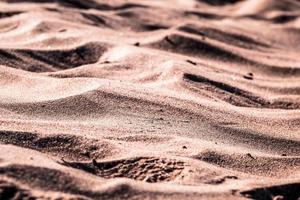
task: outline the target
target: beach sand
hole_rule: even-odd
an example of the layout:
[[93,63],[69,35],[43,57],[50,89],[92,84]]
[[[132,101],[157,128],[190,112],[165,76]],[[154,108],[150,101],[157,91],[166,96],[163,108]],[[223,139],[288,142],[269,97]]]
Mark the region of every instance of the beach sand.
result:
[[107,0],[5,0],[0,3],[0,199],[178,199],[297,199],[300,194],[300,1],[295,0]]

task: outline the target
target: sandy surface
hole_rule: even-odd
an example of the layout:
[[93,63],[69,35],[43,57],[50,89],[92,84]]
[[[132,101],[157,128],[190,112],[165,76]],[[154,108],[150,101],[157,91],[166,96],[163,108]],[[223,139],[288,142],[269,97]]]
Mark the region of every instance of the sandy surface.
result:
[[244,199],[248,198],[263,199],[298,199],[300,193],[300,0],[163,0],[106,0],[7,0],[0,3],[0,199]]

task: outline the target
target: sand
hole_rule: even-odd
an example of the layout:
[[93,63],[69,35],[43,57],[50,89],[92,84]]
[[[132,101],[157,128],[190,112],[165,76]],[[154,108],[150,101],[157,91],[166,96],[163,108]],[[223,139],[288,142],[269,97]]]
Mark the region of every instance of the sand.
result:
[[211,199],[297,199],[300,195],[300,22],[300,1],[295,0],[85,0],[5,0],[0,3],[0,199]]

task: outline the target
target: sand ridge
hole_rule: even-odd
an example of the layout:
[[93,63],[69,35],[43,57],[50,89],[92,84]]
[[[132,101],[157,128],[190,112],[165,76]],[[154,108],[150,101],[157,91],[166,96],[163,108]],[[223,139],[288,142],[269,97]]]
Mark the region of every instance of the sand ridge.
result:
[[299,0],[168,0],[164,1],[134,0],[5,0],[0,3],[0,193],[0,199],[250,199],[296,199],[300,197],[300,139],[299,135],[300,101],[300,60],[299,56],[300,4]]

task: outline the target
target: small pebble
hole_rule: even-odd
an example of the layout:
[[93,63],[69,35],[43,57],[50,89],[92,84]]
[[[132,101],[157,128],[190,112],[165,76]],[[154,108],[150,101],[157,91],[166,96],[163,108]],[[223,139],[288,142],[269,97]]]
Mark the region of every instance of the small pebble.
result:
[[189,60],[186,60],[187,62],[193,65],[197,65],[197,63],[193,61]]
[[246,154],[246,155],[251,158],[254,159],[254,157],[249,153]]
[[253,73],[248,73],[248,74],[243,76],[243,78],[250,80],[253,80]]

